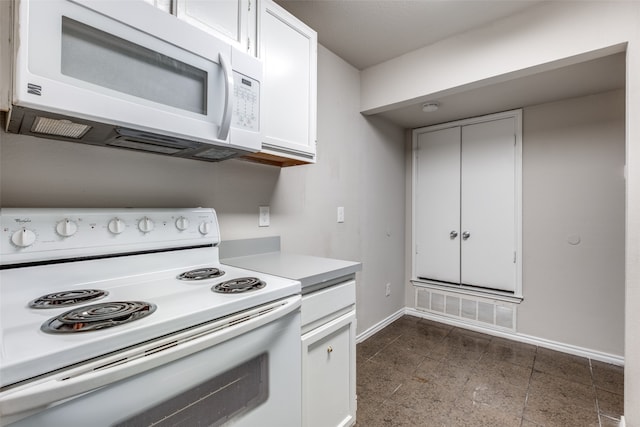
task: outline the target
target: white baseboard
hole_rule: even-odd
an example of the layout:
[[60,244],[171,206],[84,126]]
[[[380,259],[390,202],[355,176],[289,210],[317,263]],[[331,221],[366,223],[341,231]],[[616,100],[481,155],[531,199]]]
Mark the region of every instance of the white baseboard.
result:
[[554,341],[515,332],[504,331],[481,327],[476,324],[467,323],[456,319],[416,310],[411,308],[405,308],[399,310],[390,316],[384,319],[357,336],[356,342],[360,343],[390,324],[394,321],[406,314],[411,316],[423,318],[458,327],[460,327],[500,337],[534,345],[603,362],[620,366],[624,366],[624,357],[597,351]]
[[619,427],[625,427],[626,425],[624,416],[621,416],[620,423],[619,422]]
[[385,327],[392,323],[399,318],[406,314],[406,309],[402,308],[388,317],[377,323],[363,332],[357,335],[356,339],[356,343],[360,343],[381,330]]

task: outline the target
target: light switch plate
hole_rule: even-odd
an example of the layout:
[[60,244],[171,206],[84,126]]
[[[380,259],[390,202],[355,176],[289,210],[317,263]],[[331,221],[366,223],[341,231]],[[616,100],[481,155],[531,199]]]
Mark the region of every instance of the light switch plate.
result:
[[259,209],[259,226],[262,227],[268,227],[270,224],[270,210],[269,206],[260,206]]
[[337,222],[340,223],[344,223],[345,217],[344,211],[344,207],[338,207],[337,210]]

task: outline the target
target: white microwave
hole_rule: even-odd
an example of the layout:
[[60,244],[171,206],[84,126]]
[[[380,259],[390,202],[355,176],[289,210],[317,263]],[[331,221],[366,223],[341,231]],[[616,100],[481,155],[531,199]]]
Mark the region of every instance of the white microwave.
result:
[[12,82],[10,106],[5,129],[10,132],[210,161],[222,160],[260,149],[260,87],[263,66],[259,60],[141,0],[116,1],[102,0],[16,0],[14,5]]

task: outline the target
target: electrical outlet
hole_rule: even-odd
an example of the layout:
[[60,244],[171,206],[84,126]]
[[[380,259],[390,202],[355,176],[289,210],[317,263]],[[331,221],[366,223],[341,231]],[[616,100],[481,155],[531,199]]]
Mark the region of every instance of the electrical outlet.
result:
[[259,227],[268,227],[270,224],[270,210],[269,206],[260,206],[259,209]]
[[387,283],[385,289],[385,295],[386,297],[390,296],[391,292],[391,284],[389,283]]

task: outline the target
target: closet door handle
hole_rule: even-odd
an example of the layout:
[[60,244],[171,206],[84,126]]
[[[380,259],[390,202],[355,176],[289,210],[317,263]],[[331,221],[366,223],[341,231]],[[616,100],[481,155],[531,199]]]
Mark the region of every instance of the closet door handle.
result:
[[469,232],[468,231],[464,231],[462,234],[463,241],[464,240],[466,240],[471,236]]
[[451,231],[449,235],[452,240],[456,238],[458,236],[458,232],[454,230],[452,231]]

